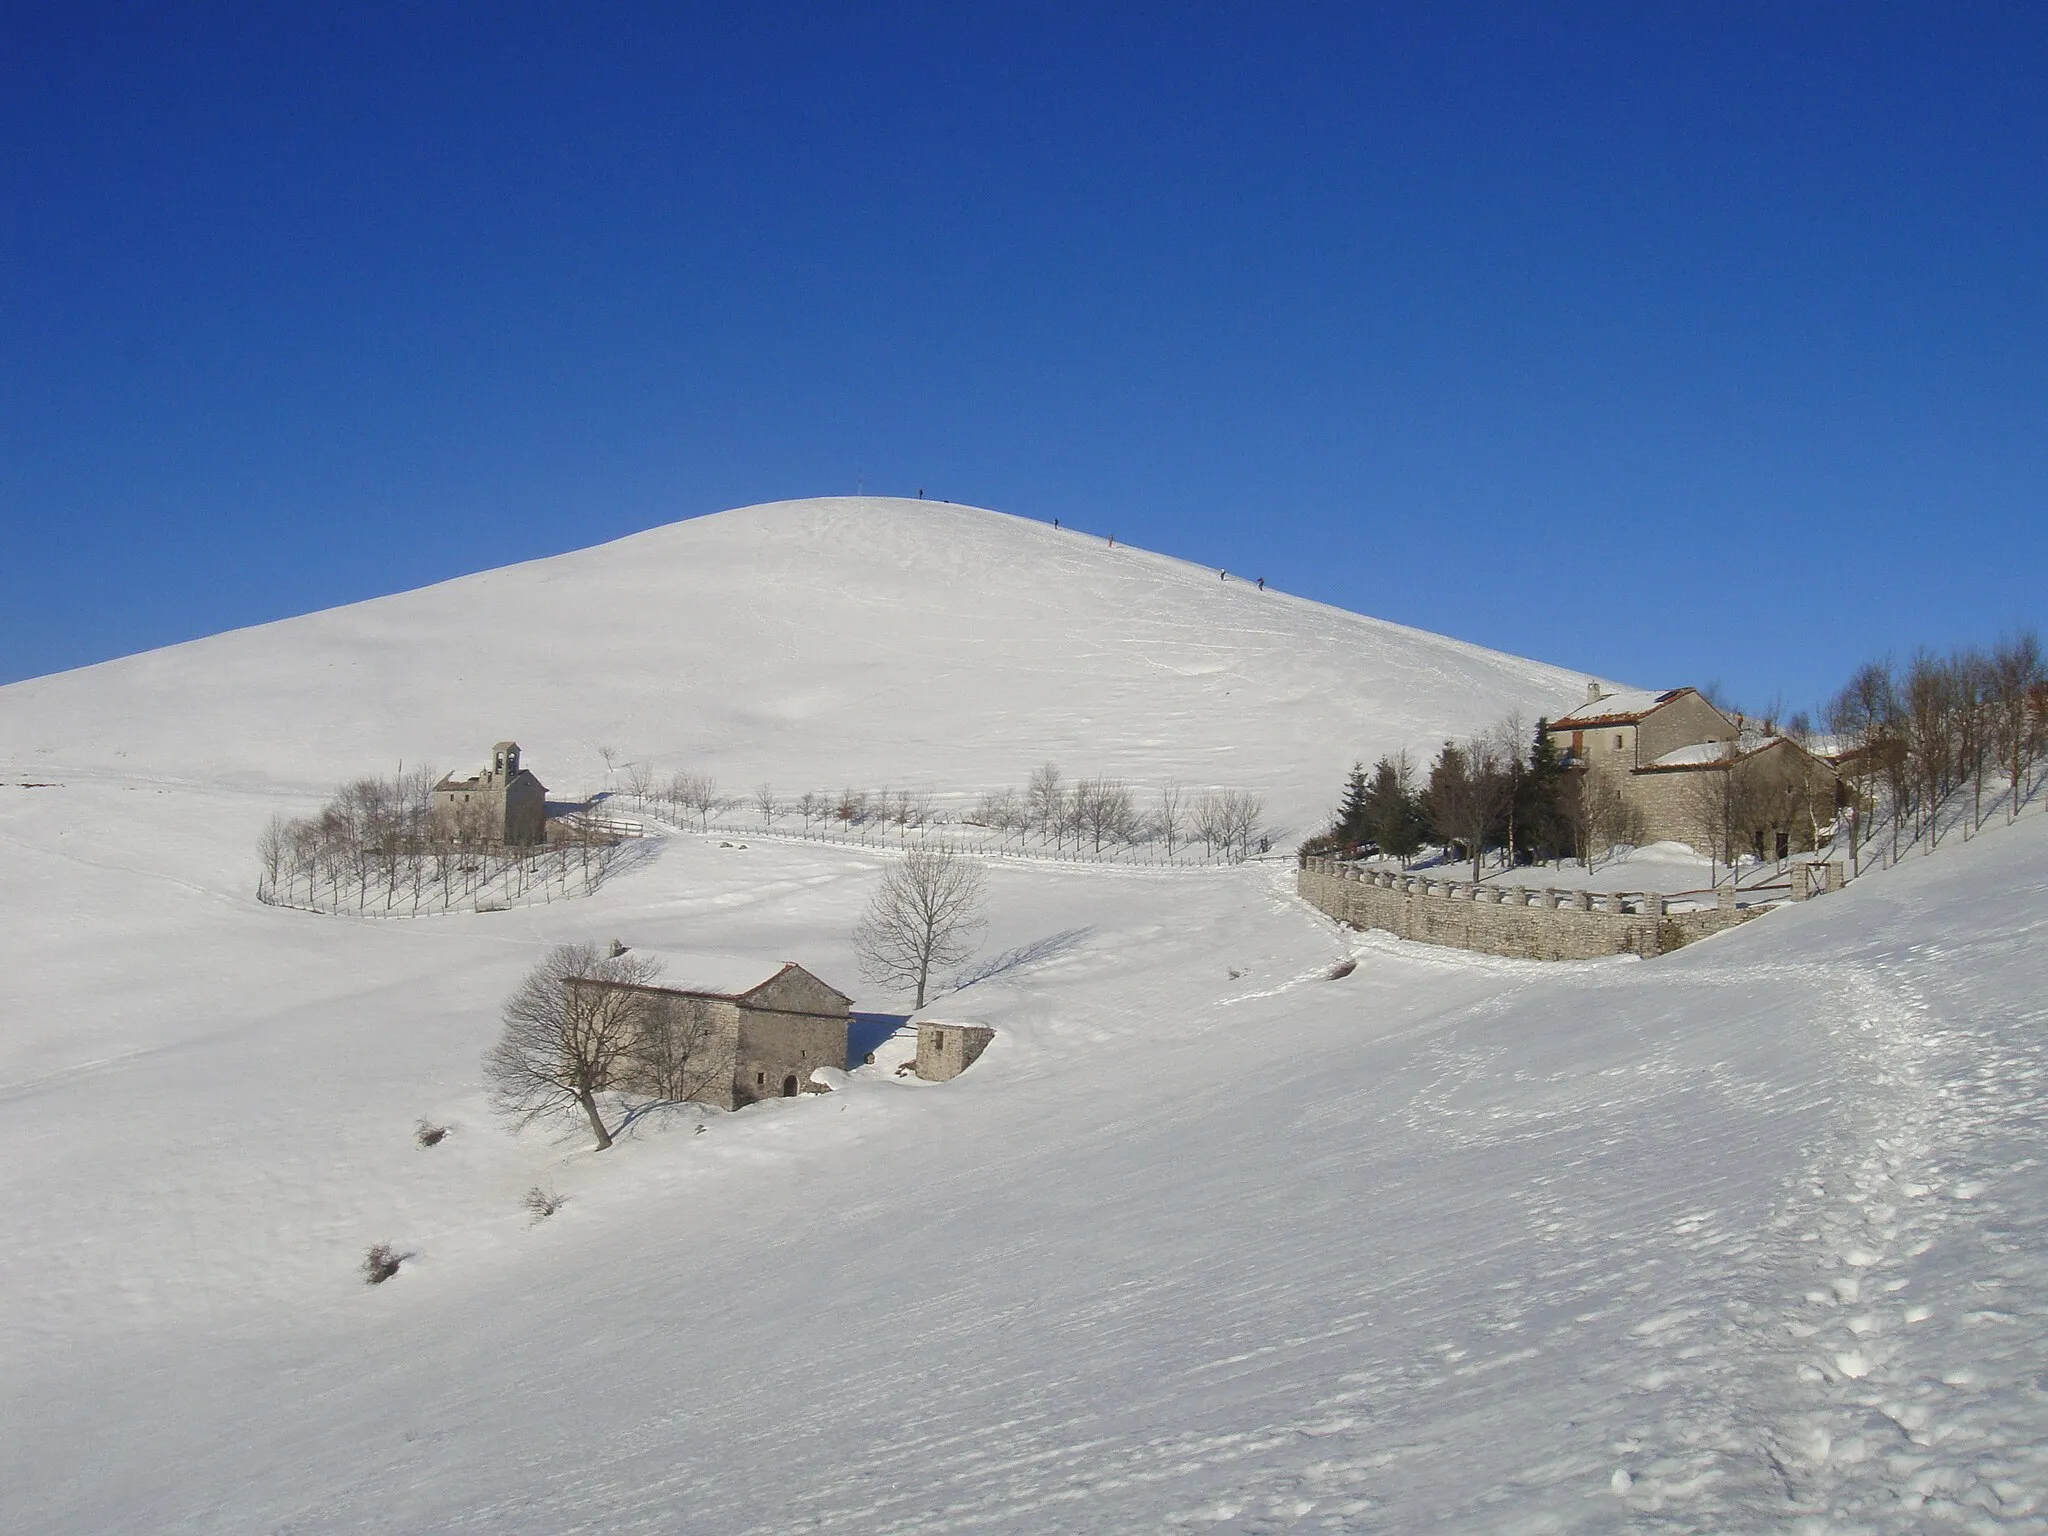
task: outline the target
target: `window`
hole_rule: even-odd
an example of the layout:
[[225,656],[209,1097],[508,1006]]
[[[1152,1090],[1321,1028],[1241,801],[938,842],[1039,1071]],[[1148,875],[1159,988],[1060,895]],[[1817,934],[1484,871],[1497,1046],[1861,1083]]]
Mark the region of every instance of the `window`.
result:
[[1617,733],[1614,738],[1614,748],[1617,752],[1623,750],[1624,743],[1624,739],[1622,735]]
[[757,1086],[765,1086],[765,1072],[757,1071],[756,1077],[757,1081]]

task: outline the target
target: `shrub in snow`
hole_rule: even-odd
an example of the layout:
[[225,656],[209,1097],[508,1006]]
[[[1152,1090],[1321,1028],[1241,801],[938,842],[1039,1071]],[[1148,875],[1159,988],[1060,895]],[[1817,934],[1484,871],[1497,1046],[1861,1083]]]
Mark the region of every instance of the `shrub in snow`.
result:
[[404,1256],[399,1253],[388,1243],[380,1243],[370,1247],[363,1266],[367,1285],[378,1285],[393,1277],[400,1269]]
[[448,1127],[433,1124],[423,1118],[418,1124],[416,1131],[416,1140],[421,1147],[431,1147],[437,1145],[448,1133]]
[[536,1184],[530,1188],[525,1197],[524,1204],[534,1221],[538,1222],[554,1214],[566,1204],[568,1197],[559,1194],[551,1188]]

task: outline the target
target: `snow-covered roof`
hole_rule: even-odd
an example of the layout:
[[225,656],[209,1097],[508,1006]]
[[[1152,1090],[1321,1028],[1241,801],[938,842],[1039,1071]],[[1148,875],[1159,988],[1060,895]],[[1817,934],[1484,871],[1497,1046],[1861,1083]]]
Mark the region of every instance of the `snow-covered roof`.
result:
[[1702,742],[1681,747],[1657,757],[1645,766],[1654,767],[1684,766],[1722,761],[1731,755],[1731,745],[1724,742]]
[[1597,699],[1580,705],[1553,720],[1553,727],[1569,727],[1638,719],[1690,689],[1680,688],[1661,692],[1636,689],[1620,689],[1603,694]]
[[1723,761],[1746,759],[1779,746],[1789,747],[1804,754],[1809,750],[1790,738],[1779,735],[1747,734],[1735,745],[1712,742],[1689,745],[1665,754],[1643,765],[1638,771],[1695,767]]
[[649,984],[664,989],[730,997],[742,996],[777,976],[790,962],[729,953],[694,950],[667,950],[634,946],[628,952],[632,957],[660,962],[662,968]]

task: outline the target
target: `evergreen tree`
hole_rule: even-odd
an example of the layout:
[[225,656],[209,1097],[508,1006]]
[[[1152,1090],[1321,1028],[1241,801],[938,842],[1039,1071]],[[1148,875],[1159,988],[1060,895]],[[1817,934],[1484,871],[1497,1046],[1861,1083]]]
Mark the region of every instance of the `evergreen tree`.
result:
[[1348,777],[1332,831],[1338,845],[1348,849],[1373,840],[1369,817],[1369,786],[1362,764],[1356,761]]
[[1550,739],[1547,719],[1538,719],[1526,769],[1519,785],[1516,818],[1516,842],[1536,860],[1545,861],[1571,853],[1568,819],[1561,801],[1567,789],[1567,772],[1554,742]]
[[1364,821],[1369,839],[1381,852],[1405,861],[1421,849],[1427,836],[1427,827],[1413,781],[1413,772],[1405,753],[1380,758],[1364,795]]

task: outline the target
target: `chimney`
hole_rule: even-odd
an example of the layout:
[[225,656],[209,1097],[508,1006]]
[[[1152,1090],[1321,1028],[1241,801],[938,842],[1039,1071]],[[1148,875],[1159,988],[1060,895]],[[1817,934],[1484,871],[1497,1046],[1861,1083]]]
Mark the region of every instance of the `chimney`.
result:
[[1588,680],[1587,686],[1586,703],[1590,705],[1598,701],[1604,695],[1599,681]]

